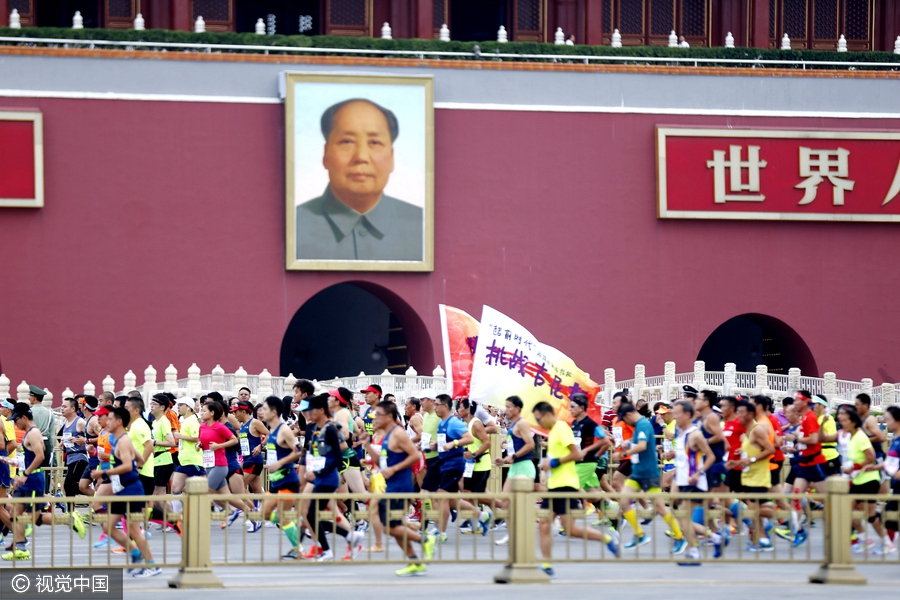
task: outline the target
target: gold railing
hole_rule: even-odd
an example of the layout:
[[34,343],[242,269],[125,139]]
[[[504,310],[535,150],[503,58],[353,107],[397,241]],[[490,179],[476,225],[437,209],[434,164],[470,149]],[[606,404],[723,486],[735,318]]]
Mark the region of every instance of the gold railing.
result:
[[[221,587],[213,567],[309,564],[314,561],[281,560],[293,546],[282,529],[265,527],[267,520],[311,529],[312,538],[317,539],[322,522],[335,522],[352,532],[365,522],[350,543],[333,531],[325,537],[334,554],[331,564],[346,564],[341,559],[346,549],[370,548],[377,543],[376,528],[380,502],[385,501],[385,519],[403,524],[395,531],[398,541],[385,530],[380,541],[384,550],[351,556],[352,561],[373,564],[498,562],[506,565],[494,579],[499,582],[545,581],[548,577],[539,568],[540,562],[644,562],[819,563],[822,567],[809,579],[822,582],[865,583],[853,563],[900,565],[897,555],[877,555],[868,551],[855,555],[851,552],[851,524],[855,518],[867,523],[866,501],[884,503],[898,500],[893,495],[849,496],[847,482],[837,477],[828,479],[824,490],[811,494],[613,494],[578,492],[535,492],[532,479],[515,477],[509,493],[420,494],[210,494],[205,477],[188,479],[184,495],[151,497],[6,498],[4,505],[8,510],[37,501],[64,503],[69,511],[77,510],[87,521],[84,541],[72,529],[69,513],[25,514],[15,520],[33,525],[36,518],[49,522],[32,528],[28,558],[13,560],[16,565],[44,568],[129,568],[129,553],[116,554],[115,543],[95,549],[102,523],[109,532],[116,522],[109,514],[90,513],[87,504],[145,502],[162,509],[162,521],[181,524],[184,538],[157,529],[148,541],[158,567],[178,567],[179,573],[168,582],[173,587]],[[652,519],[644,528],[652,543],[626,549],[631,535],[613,540],[612,548],[585,529],[563,536],[551,522],[549,557],[540,552],[541,521],[550,522],[553,516],[549,508],[537,508],[543,498],[549,506],[560,500],[576,525],[606,534],[614,533],[604,520],[619,521],[618,531],[622,532],[623,512],[633,501],[639,520]],[[697,557],[672,553],[673,545],[652,502],[659,501],[683,524],[691,523],[695,506],[703,507],[703,524],[693,535],[685,528],[688,549],[699,536],[709,539],[706,527],[711,522],[724,528],[734,501],[738,501],[735,532],[720,558],[714,557],[715,546],[703,544]],[[506,530],[489,528],[483,536],[479,534],[478,509],[458,510],[455,522],[448,523],[445,541],[435,538],[431,557],[420,543],[414,545],[416,560],[409,559],[397,542],[416,541],[428,523],[440,523],[442,504],[463,499],[491,510],[494,521],[504,519]],[[773,501],[765,516],[790,523],[795,499],[805,500],[801,511],[808,539],[799,549],[769,533],[773,548],[770,552],[748,552],[745,545],[756,540],[744,529],[763,531],[759,507],[763,501]],[[229,509],[215,508],[233,503],[244,506],[243,517],[228,524]],[[263,515],[260,507],[267,501],[290,503],[279,513]],[[128,520],[142,522],[146,530],[151,531],[148,512],[129,511]],[[460,526],[469,519],[475,531],[467,539]],[[414,503],[419,503],[420,523],[410,519]],[[897,510],[882,511],[883,520],[897,520]],[[184,502],[181,514],[170,509],[170,502]],[[597,510],[589,516],[586,508],[589,501]],[[312,547],[309,540],[302,540],[305,550]],[[507,545],[499,539],[508,535]]]

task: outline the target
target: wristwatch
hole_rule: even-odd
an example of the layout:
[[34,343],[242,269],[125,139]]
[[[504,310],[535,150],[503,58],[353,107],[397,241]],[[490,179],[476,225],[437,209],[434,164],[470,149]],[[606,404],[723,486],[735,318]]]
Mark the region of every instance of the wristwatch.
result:
[[751,457],[750,460],[751,465],[757,461],[756,457]]

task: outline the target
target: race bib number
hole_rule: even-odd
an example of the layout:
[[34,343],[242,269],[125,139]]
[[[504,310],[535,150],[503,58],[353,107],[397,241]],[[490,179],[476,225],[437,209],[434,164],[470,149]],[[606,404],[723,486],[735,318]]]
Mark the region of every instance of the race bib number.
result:
[[664,453],[665,452],[671,452],[673,447],[672,444],[671,440],[665,439],[663,439],[662,444]]
[[513,440],[511,435],[507,435],[505,443],[505,448],[507,455],[513,455],[515,451],[514,444]]
[[420,440],[421,449],[425,451],[430,451],[431,435],[432,434],[423,432],[421,435]]
[[203,468],[211,468],[215,466],[215,455],[214,451],[210,450],[204,450],[202,456]]
[[178,444],[178,451],[181,452],[183,448],[183,440],[181,439],[179,439]]
[[579,435],[575,435],[577,436],[574,436],[576,446],[579,448],[583,447],[582,446],[582,437]]
[[113,491],[115,493],[119,493],[123,491],[125,487],[121,483],[119,475],[110,475],[109,478],[111,482]]
[[71,441],[72,437],[72,433],[67,432],[63,434],[63,443],[66,448],[72,448],[75,446],[74,445]]
[[386,452],[381,452],[380,456],[379,457],[379,467],[382,471],[388,468],[387,458],[388,459]]
[[613,435],[616,445],[622,444],[623,436],[622,427],[613,427]]
[[464,474],[464,478],[471,478],[474,473],[475,461],[466,461],[465,465]]
[[634,454],[630,454],[629,456],[633,465],[639,464],[640,460],[640,458],[639,454],[635,453]]
[[321,471],[325,466],[326,462],[324,457],[320,457],[314,456],[312,462],[312,469],[314,472]]
[[[307,471],[312,471],[313,461],[313,455],[309,454],[307,454],[305,458],[305,463]],[[266,464],[270,464],[272,463],[268,463]]]
[[241,437],[240,440],[241,455],[245,456],[249,456],[250,454],[249,440],[245,437]]
[[446,434],[442,433],[437,433],[437,440],[438,452],[441,453],[445,452],[444,445],[447,443],[446,438]]
[[885,471],[889,476],[893,477],[900,469],[900,457],[888,456],[885,461],[884,466]]
[[15,458],[16,462],[16,466],[21,470],[24,471],[26,467],[25,465],[25,461],[24,454],[20,453]]

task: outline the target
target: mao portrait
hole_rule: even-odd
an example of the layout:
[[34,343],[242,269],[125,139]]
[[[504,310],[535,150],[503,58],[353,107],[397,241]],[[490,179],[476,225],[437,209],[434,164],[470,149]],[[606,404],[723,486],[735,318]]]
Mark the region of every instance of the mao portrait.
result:
[[287,74],[286,78],[287,236],[287,269],[334,270],[429,271],[433,270],[433,140],[432,79],[428,78]]

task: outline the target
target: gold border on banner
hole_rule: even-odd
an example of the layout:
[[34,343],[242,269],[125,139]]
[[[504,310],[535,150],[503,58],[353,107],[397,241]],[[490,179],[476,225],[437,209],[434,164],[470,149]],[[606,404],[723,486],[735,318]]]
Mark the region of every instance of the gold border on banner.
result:
[[668,137],[759,138],[825,139],[838,140],[842,139],[855,140],[891,140],[900,141],[900,132],[870,131],[766,129],[741,129],[657,126],[655,138],[657,182],[657,219],[743,220],[796,221],[847,222],[900,222],[900,214],[859,214],[767,212],[723,211],[695,211],[669,210],[667,203],[666,141]]
[[39,208],[44,207],[44,172],[43,149],[43,128],[42,113],[38,111],[19,110],[0,110],[0,121],[31,121],[33,125],[34,171],[34,183],[35,197],[30,199],[16,198],[0,198],[0,207]]
[[[430,272],[434,269],[434,80],[431,76],[337,75],[290,72],[285,74],[285,107],[286,225],[286,270],[341,271]],[[296,258],[296,235],[294,185],[295,180],[294,163],[294,84],[300,82],[341,83],[418,86],[423,87],[425,92],[425,148],[426,152],[425,169],[424,244],[423,261],[341,260],[301,260]]]

